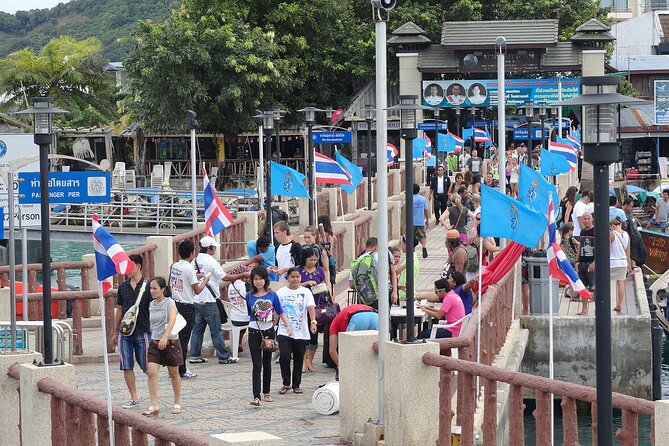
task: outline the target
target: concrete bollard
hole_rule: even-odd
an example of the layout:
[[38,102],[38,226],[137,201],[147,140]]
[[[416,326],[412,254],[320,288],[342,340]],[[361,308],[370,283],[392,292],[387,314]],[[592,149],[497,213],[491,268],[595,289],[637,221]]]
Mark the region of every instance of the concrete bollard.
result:
[[337,193],[339,188],[327,188],[323,191],[327,191],[330,205],[329,208],[329,216],[331,221],[336,220],[338,214],[338,210],[340,206]]
[[669,438],[669,400],[660,400],[655,402],[655,409],[654,414],[655,418],[654,427],[655,425],[655,430],[654,434],[656,439]]
[[[98,283],[97,279],[95,263],[95,254],[85,254],[81,257],[83,262],[89,261],[93,262],[94,266],[89,272],[87,276],[88,280],[87,279],[88,290],[97,291],[98,287]],[[90,299],[89,302],[90,306],[91,316],[100,316],[100,310],[99,299]]]
[[38,380],[48,377],[71,387],[75,387],[75,371],[74,366],[70,364],[49,366],[39,366],[31,364],[21,364],[20,369],[20,378],[21,420],[28,420],[22,424],[21,432],[23,444],[34,446],[51,446],[52,425],[51,420],[51,395],[40,392],[37,387]]
[[[10,291],[8,287],[0,288],[0,321],[10,321],[11,317],[10,310],[11,312],[10,305]],[[19,296],[16,297],[19,299]]]
[[399,240],[400,236],[404,234],[403,227],[404,226],[403,215],[404,202],[400,201],[389,201],[388,204],[389,208],[392,206],[391,216],[392,220],[392,228],[394,229],[394,233],[389,237],[389,240]]
[[439,354],[439,344],[432,342],[409,344],[404,344],[393,342],[387,342],[385,352],[385,378],[384,383],[385,405],[385,444],[391,446],[435,444],[438,436],[439,408],[439,371],[437,367],[427,366],[422,363],[422,356],[428,352]]
[[244,240],[248,241],[252,240],[256,240],[258,236],[259,225],[258,212],[256,211],[239,211],[237,214],[238,218],[245,217],[246,221],[244,224]]
[[357,430],[362,430],[369,419],[378,419],[378,356],[372,349],[373,344],[378,338],[378,331],[359,331],[339,334],[339,352],[340,412],[340,437],[342,441],[351,443]]
[[169,279],[170,268],[174,261],[172,238],[171,236],[149,236],[147,239],[147,244],[155,243],[157,247],[154,253],[154,270],[155,276],[161,276]]
[[19,428],[20,418],[18,408],[20,407],[19,396],[19,380],[11,378],[7,375],[7,371],[12,364],[19,363],[31,363],[35,360],[41,360],[41,354],[37,353],[21,353],[17,354],[0,355],[0,401],[3,401],[0,405],[0,432],[2,432],[2,444],[9,446],[21,445],[21,436]]

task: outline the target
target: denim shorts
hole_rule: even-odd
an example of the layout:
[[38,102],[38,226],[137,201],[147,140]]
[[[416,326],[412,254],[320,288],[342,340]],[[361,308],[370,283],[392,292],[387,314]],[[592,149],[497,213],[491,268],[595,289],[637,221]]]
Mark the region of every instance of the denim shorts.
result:
[[378,313],[371,311],[364,311],[353,314],[350,319],[346,331],[378,330],[378,322],[379,318]]
[[135,362],[135,358],[140,368],[146,373],[148,360],[148,351],[150,340],[150,333],[138,334],[134,334],[130,336],[124,336],[118,333],[118,343],[120,363],[120,370],[130,370],[134,369]]

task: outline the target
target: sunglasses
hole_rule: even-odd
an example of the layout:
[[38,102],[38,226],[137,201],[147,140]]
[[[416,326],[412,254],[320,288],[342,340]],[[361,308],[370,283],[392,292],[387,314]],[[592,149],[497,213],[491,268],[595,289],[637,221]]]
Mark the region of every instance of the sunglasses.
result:
[[446,291],[446,289],[435,289],[435,294],[439,294],[439,292]]

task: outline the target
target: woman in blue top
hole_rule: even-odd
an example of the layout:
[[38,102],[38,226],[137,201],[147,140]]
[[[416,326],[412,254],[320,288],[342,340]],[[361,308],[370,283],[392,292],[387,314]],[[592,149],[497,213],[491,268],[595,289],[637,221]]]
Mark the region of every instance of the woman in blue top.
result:
[[470,289],[473,281],[478,279],[478,277],[467,282],[463,273],[455,271],[452,271],[447,278],[449,285],[460,297],[464,306],[466,315],[472,313],[473,301],[473,297]]
[[270,283],[267,270],[262,267],[255,267],[251,273],[252,284],[251,291],[246,294],[246,306],[250,318],[248,343],[253,365],[252,374],[253,395],[254,399],[250,404],[254,406],[260,406],[261,400],[261,371],[263,372],[262,387],[265,402],[272,402],[273,398],[270,394],[272,353],[261,351],[261,342],[264,337],[275,339],[274,323],[279,317],[287,327],[288,336],[292,336],[292,329],[285,315],[279,298],[275,292],[269,289]]

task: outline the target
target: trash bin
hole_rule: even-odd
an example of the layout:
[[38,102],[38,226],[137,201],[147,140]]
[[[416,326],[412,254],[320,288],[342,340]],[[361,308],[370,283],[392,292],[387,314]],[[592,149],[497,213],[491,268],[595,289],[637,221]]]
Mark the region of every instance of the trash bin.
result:
[[[543,250],[534,253],[526,258],[528,266],[530,293],[530,314],[549,314],[549,287],[550,279],[546,254]],[[552,280],[553,315],[559,313],[559,281]]]

